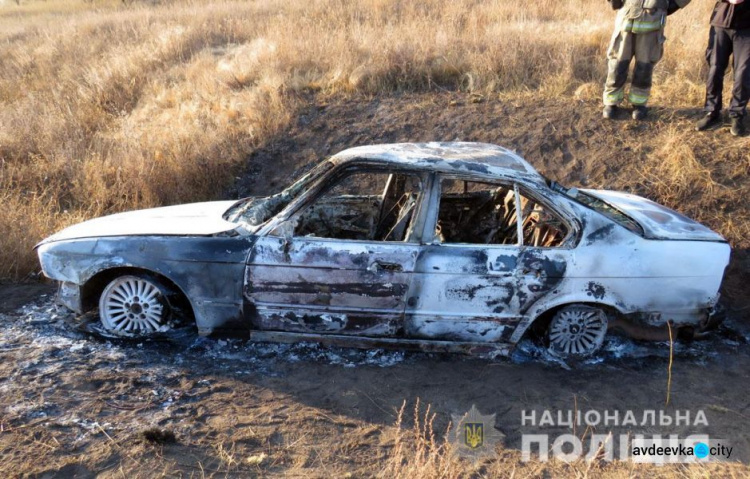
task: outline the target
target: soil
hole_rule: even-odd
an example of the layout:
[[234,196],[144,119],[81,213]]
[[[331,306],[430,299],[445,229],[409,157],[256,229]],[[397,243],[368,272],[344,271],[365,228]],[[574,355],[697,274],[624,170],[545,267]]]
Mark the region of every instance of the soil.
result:
[[[734,448],[732,459],[750,463],[750,399],[747,388],[750,378],[750,331],[744,287],[748,273],[746,250],[736,249],[724,291],[730,315],[725,325],[705,340],[675,344],[669,405],[665,407],[670,344],[637,342],[611,336],[600,354],[571,368],[547,356],[535,342],[526,339],[510,358],[487,359],[396,351],[325,348],[310,344],[280,345],[245,342],[236,338],[198,338],[189,330],[166,341],[111,340],[79,330],[73,315],[55,304],[49,284],[0,285],[0,447],[2,476],[149,477],[160,474],[195,476],[216,475],[369,476],[377,473],[393,445],[392,427],[403,403],[409,414],[418,399],[436,414],[435,431],[444,431],[453,415],[462,415],[475,405],[482,414],[496,414],[496,427],[504,435],[503,448],[519,450],[523,433],[568,434],[705,434],[731,442]],[[273,193],[322,157],[354,145],[402,141],[455,140],[494,142],[517,150],[548,177],[569,185],[625,189],[635,164],[658,145],[635,141],[667,120],[687,127],[699,113],[655,109],[649,121],[635,126],[628,121],[602,123],[597,103],[565,99],[540,104],[507,102],[449,93],[335,100],[307,98],[295,123],[253,154],[227,197]],[[572,431],[564,426],[537,428],[522,425],[522,411],[577,410],[634,412],[639,424],[645,410],[689,411],[692,419],[703,410],[709,425],[643,425]],[[643,195],[643,184],[630,187]]]

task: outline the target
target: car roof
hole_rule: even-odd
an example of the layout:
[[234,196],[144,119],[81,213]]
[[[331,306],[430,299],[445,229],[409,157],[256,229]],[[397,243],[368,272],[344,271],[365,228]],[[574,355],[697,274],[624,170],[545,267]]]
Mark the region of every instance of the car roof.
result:
[[337,166],[356,160],[369,160],[388,164],[409,166],[447,173],[468,173],[486,178],[501,178],[524,179],[536,182],[543,182],[544,178],[525,160],[510,150],[499,146],[485,143],[463,142],[430,142],[428,143],[401,143],[372,145],[350,148],[335,155],[329,160]]

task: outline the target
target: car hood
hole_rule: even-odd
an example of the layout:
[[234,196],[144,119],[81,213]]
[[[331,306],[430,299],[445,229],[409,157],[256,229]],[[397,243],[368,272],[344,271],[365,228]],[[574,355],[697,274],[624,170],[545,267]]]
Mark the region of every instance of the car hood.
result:
[[640,224],[644,231],[645,237],[651,239],[676,240],[714,241],[726,241],[724,237],[705,226],[673,210],[645,198],[635,195],[615,191],[582,189],[582,191],[607,203],[621,211]]
[[237,224],[224,220],[222,214],[237,201],[217,201],[211,202],[195,203],[125,212],[93,219],[70,226],[43,240],[40,244],[56,241],[95,237],[148,235],[201,236],[212,235],[236,229]]

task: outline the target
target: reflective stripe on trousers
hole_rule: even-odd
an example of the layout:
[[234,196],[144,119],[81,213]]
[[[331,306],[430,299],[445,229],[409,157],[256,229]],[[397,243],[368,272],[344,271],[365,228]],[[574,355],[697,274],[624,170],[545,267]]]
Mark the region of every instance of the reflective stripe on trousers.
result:
[[645,105],[649,98],[650,90],[637,89],[639,92],[635,92],[636,88],[631,86],[631,89],[629,93],[628,98],[629,102],[633,105]]
[[622,30],[627,32],[638,33],[647,33],[661,30],[664,24],[660,21],[651,21],[649,22],[629,19],[623,26]]
[[623,100],[625,84],[627,80],[630,63],[635,57],[635,63],[629,97],[630,102],[635,105],[645,105],[649,99],[654,66],[662,58],[664,37],[661,28],[660,30],[646,33],[637,33],[621,31],[616,31],[613,36],[608,51],[608,74],[604,89],[603,99],[604,105],[617,105]]

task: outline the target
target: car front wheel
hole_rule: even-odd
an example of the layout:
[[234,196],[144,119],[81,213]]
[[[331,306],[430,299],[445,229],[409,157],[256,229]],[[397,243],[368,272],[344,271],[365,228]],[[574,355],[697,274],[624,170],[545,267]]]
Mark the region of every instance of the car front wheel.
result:
[[169,318],[171,310],[166,297],[167,289],[152,277],[128,275],[116,278],[104,288],[99,301],[99,311],[102,324],[105,330],[113,334],[124,336],[146,336],[159,332],[165,332],[170,329]]
[[557,311],[550,322],[547,333],[547,338],[549,343],[548,350],[553,355],[563,358],[585,357],[591,355],[601,348],[607,329],[608,322],[606,312],[599,308],[585,305],[570,305]]

